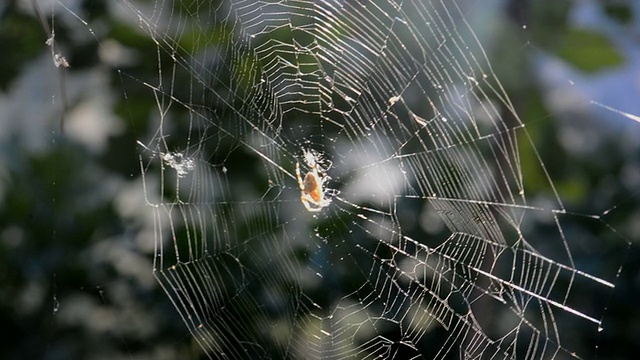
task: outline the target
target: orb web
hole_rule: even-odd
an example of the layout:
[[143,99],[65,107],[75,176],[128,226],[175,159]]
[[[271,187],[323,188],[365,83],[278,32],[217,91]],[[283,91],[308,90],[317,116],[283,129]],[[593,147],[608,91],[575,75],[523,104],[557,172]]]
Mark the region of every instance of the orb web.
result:
[[[490,64],[482,44],[485,38],[477,16],[483,6],[473,1],[159,1],[143,6],[142,2],[124,1],[124,7],[156,46],[157,79],[138,79],[155,97],[157,108],[153,129],[140,150],[146,200],[155,218],[155,275],[196,341],[210,358],[473,358],[492,359],[589,358],[578,340],[563,336],[565,329],[579,327],[596,334],[601,328],[605,305],[583,300],[609,297],[618,269],[589,269],[582,245],[595,239],[576,230],[581,223],[607,229],[600,216],[568,213],[526,129]],[[329,202],[315,213],[305,210],[295,169],[300,164],[303,176],[310,170],[310,152],[328,177],[323,192]],[[523,176],[523,159],[534,163],[535,187]],[[529,188],[543,188],[542,195],[528,195]]]

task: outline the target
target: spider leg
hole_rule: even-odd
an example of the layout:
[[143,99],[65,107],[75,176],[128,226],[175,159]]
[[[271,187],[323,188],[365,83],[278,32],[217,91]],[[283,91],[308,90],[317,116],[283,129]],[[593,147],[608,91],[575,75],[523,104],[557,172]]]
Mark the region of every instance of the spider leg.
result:
[[318,212],[323,208],[319,206],[315,207],[311,207],[310,203],[315,205],[315,202],[310,201],[307,194],[302,194],[301,197],[301,201],[307,210],[307,211],[312,212]]
[[296,175],[299,186],[301,190],[304,190],[304,184],[301,176],[300,171],[299,163],[296,163]]

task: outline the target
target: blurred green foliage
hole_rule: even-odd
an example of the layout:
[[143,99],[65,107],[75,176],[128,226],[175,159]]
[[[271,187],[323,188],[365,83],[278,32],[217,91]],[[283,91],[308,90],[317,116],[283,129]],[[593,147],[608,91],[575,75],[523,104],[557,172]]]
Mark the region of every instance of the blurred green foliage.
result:
[[[147,83],[157,85],[159,65],[168,75],[173,64],[170,53],[161,52],[145,33],[113,19],[102,1],[83,1],[83,19],[100,23],[101,34],[135,51],[146,60],[115,68],[100,62],[98,42],[76,43],[62,21],[56,21],[56,38],[71,57],[70,73],[106,67],[112,92],[119,96],[112,109],[123,121],[126,130],[110,138],[105,153],[95,154],[61,134],[45,134],[50,147],[44,152],[31,149],[16,128],[8,125],[0,149],[0,253],[0,322],[11,331],[3,338],[0,353],[2,359],[42,358],[47,359],[92,358],[205,358],[164,292],[151,278],[152,253],[139,244],[141,225],[132,218],[123,217],[117,192],[112,187],[141,186],[137,143],[149,130],[158,109]],[[519,154],[527,194],[550,197],[554,194],[540,194],[547,180],[544,171],[549,171],[556,187],[571,208],[587,214],[596,213],[605,204],[625,204],[624,211],[614,212],[616,229],[622,236],[631,236],[637,204],[618,181],[630,161],[639,162],[637,152],[630,160],[616,145],[616,139],[608,140],[598,156],[566,157],[557,130],[558,120],[546,109],[541,91],[530,69],[529,45],[549,50],[574,67],[591,74],[626,63],[624,58],[604,35],[567,26],[567,15],[573,4],[568,1],[540,1],[531,6],[531,32],[514,31],[519,27],[511,23],[491,52],[492,62],[505,86],[539,153],[524,147]],[[38,56],[49,56],[50,49],[45,45],[46,35],[39,20],[19,8],[15,0],[0,8],[0,44],[9,51],[0,58],[0,87],[5,94],[12,91],[12,82],[28,70]],[[606,330],[596,339],[606,358],[622,358],[638,349],[640,343],[636,327],[639,312],[633,300],[639,295],[636,280],[640,253],[632,246],[614,296],[604,302],[610,309],[604,323]],[[187,28],[176,45],[187,54],[199,50],[199,44],[233,36],[231,28],[213,27],[200,34],[197,28]],[[226,159],[208,158],[215,165],[227,159],[231,173],[243,174],[231,181],[247,181],[263,172],[258,161],[236,151]],[[363,291],[363,299],[371,290],[359,273],[336,284],[338,275],[351,271],[337,266],[327,270],[327,284],[350,292]],[[233,76],[246,86],[258,83],[255,59],[241,58],[234,69],[221,68],[219,76]],[[193,97],[192,78],[180,77],[171,83],[174,91],[196,102],[208,100]],[[624,24],[634,17],[628,6],[607,2],[607,13]],[[348,228],[319,223],[318,228],[323,238],[340,237]],[[318,262],[331,262],[346,254],[328,251],[316,253]],[[583,265],[597,273],[603,262],[619,260],[602,256]],[[217,134],[220,146],[236,147],[235,141]],[[603,254],[613,253],[613,243],[600,245]],[[592,228],[568,225],[566,231],[581,232]],[[36,123],[47,119],[13,118],[8,120]],[[200,80],[213,88],[216,80],[203,75]],[[193,10],[187,2],[176,2],[180,10]],[[419,204],[399,211],[420,212]],[[333,222],[348,225],[348,215]],[[594,229],[587,238],[603,236]],[[316,294],[330,302],[330,293]],[[540,226],[539,237],[551,229]],[[528,140],[524,135],[518,141],[525,144]],[[539,156],[547,167],[541,170]],[[292,38],[284,29],[283,39]],[[50,13],[45,21],[53,24]],[[337,244],[324,244],[328,250]],[[130,260],[140,266],[122,263]],[[301,259],[312,256],[300,253]]]
[[615,49],[612,43],[606,36],[586,30],[573,28],[565,33],[562,44],[556,52],[561,58],[578,69],[591,73],[599,72],[608,68],[617,67],[623,65],[624,59],[622,55]]
[[2,57],[2,66],[0,66],[0,89],[6,91],[11,81],[19,73],[23,66],[43,51],[44,46],[46,39],[45,33],[41,28],[40,22],[35,18],[19,11],[12,0],[2,13],[2,20],[0,23],[0,42],[5,50],[5,54]]

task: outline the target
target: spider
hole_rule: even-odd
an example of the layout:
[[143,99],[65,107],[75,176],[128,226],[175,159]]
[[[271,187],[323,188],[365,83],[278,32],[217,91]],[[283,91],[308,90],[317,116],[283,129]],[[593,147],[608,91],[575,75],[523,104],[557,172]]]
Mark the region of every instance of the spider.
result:
[[311,169],[305,176],[303,180],[301,176],[299,163],[296,163],[296,175],[301,192],[301,201],[305,207],[310,212],[319,212],[323,208],[327,206],[331,203],[331,200],[325,198],[324,189],[324,184],[330,178],[325,175],[321,176],[322,170],[317,164],[316,157],[311,151],[304,151],[304,156],[305,162]]

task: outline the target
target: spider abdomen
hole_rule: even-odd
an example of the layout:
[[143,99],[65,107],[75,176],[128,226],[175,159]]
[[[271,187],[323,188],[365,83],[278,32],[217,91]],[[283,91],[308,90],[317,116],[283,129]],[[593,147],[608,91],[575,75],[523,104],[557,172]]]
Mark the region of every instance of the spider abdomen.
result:
[[315,176],[309,172],[305,177],[304,182],[304,192],[308,194],[315,202],[320,202],[322,196],[320,187],[317,181]]

